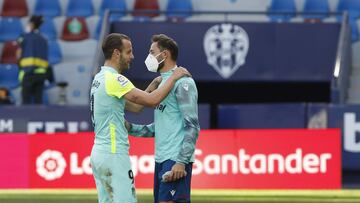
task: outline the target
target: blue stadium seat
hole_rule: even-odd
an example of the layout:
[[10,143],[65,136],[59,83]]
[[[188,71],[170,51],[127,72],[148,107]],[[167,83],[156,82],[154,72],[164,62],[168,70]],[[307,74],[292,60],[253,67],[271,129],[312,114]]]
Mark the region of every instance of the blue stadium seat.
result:
[[44,22],[41,26],[40,28],[40,32],[49,40],[53,40],[57,38],[57,32],[52,18],[48,17],[46,17]]
[[349,24],[351,28],[351,36],[352,42],[355,42],[359,40],[359,30],[355,19],[351,18],[349,20]]
[[94,14],[94,8],[91,0],[69,0],[67,8],[66,15],[69,17],[88,17]]
[[7,41],[16,40],[20,35],[23,31],[22,25],[20,19],[18,18],[1,18],[0,21],[0,41]]
[[269,16],[272,22],[281,22],[288,21],[293,17],[295,16],[296,8],[295,1],[293,0],[272,0],[270,7],[268,11],[271,12],[289,12],[294,14],[285,15],[281,14],[270,14]]
[[339,0],[338,6],[337,9],[338,12],[348,11],[349,13],[350,18],[352,18],[356,19],[360,18],[360,1],[358,0]]
[[11,89],[15,88],[19,86],[18,74],[19,70],[18,66],[15,64],[0,64],[0,85],[1,87],[5,87],[9,89]]
[[[103,16],[104,12],[106,9],[110,9],[122,11],[126,11],[127,9],[127,8],[125,0],[103,0],[100,7],[99,15],[102,16]],[[117,19],[122,17],[126,15],[125,13],[116,13],[112,14],[115,15]]]
[[[167,5],[167,9],[166,13],[168,17],[184,18],[188,17],[192,15],[193,6],[191,0],[169,0]],[[176,13],[179,11],[181,11],[181,13]]]
[[53,65],[54,64],[60,63],[62,60],[62,55],[61,50],[59,44],[56,40],[53,40],[48,42],[48,59],[49,63]]
[[[328,0],[306,0],[305,3],[303,11],[306,12],[321,12],[328,13],[329,11],[329,5]],[[326,15],[328,14],[323,14],[325,15],[304,15],[304,18],[309,19],[322,19],[328,16]]]
[[47,16],[51,17],[60,16],[61,14],[61,7],[59,1],[60,0],[37,0],[35,5],[34,14],[39,15]]
[[98,40],[100,36],[101,32],[103,18],[100,18],[98,21],[97,25],[96,26],[95,34],[94,35],[94,39],[97,39]]

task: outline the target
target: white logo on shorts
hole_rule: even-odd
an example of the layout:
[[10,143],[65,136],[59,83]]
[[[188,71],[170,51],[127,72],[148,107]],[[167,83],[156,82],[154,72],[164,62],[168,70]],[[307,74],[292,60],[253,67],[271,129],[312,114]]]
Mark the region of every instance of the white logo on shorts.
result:
[[208,64],[212,66],[224,79],[231,77],[239,67],[245,64],[245,60],[249,49],[249,39],[248,35],[245,30],[241,27],[237,25],[223,23],[225,24],[216,25],[209,28],[204,37],[203,45],[204,49],[207,59]]
[[171,190],[170,192],[173,197],[176,191],[175,190]]
[[48,149],[48,150],[44,151],[38,158],[37,156],[36,165],[38,175],[44,178],[45,180],[50,181],[60,178],[63,176],[65,168],[66,168],[66,162],[62,155],[62,153],[58,151]]

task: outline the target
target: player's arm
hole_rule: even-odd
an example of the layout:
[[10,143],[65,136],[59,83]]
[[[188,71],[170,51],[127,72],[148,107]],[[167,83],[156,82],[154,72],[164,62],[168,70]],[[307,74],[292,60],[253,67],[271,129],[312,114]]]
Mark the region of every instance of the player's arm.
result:
[[159,88],[150,93],[148,93],[137,88],[134,88],[130,91],[124,95],[125,99],[127,100],[144,106],[153,107],[157,106],[168,94],[171,90],[178,79],[184,76],[190,76],[190,73],[184,68],[179,67],[175,69],[173,73],[163,85]]
[[125,121],[125,125],[127,129],[129,134],[134,136],[137,137],[154,137],[155,133],[155,125],[156,124],[152,123],[148,125],[144,125],[134,124],[127,121]]
[[183,177],[186,175],[185,170],[185,164],[188,164],[195,150],[195,146],[199,133],[200,127],[198,119],[197,96],[197,89],[195,83],[184,80],[181,84],[179,84],[175,92],[176,97],[179,107],[181,114],[182,114],[184,127],[183,129],[185,133],[184,137],[179,154],[178,153],[176,160],[176,164],[172,168],[172,176],[170,181],[174,181]]
[[[138,113],[142,111],[144,107],[143,105],[137,104],[133,102],[126,100],[125,106],[125,110],[136,113]],[[162,78],[163,77],[159,76],[154,79],[145,90],[145,92],[151,93],[152,92],[158,87],[161,82]]]

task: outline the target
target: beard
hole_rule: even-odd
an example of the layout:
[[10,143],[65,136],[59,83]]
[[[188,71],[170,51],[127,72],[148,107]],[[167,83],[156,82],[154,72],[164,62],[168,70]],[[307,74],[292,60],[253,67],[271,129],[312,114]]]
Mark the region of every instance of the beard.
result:
[[[162,59],[160,61],[162,61],[161,63],[160,62],[158,66],[157,72],[159,72],[164,67],[164,62],[166,61]],[[162,60],[163,60],[163,61]]]
[[124,71],[129,69],[130,67],[130,63],[127,63],[125,59],[121,56],[119,60],[119,65],[120,69]]

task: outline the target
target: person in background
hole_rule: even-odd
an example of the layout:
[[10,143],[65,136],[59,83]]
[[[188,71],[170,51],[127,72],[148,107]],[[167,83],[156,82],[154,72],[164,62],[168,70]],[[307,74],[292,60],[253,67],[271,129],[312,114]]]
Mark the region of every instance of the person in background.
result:
[[48,74],[48,69],[49,65],[48,60],[48,47],[47,40],[40,34],[39,29],[43,22],[44,21],[42,16],[32,16],[29,21],[26,27],[26,32],[20,36],[17,40],[20,46],[17,52],[18,61],[20,69],[19,74],[19,79],[21,83],[22,89],[22,103],[25,104],[42,104],[42,100],[43,94],[44,83],[47,78]]

